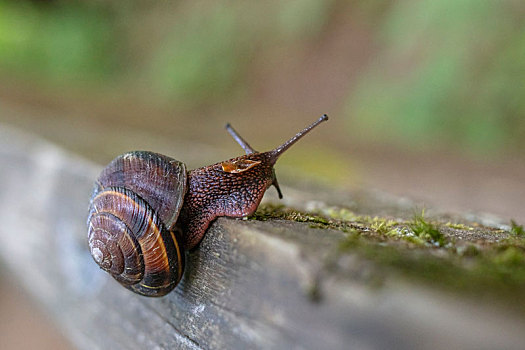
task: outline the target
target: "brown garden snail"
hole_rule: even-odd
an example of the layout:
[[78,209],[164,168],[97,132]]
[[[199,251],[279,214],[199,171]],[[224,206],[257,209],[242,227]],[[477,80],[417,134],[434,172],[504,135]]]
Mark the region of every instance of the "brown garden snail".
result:
[[245,155],[187,172],[185,164],[169,157],[152,152],[136,151],[123,154],[114,159],[101,173],[95,184],[90,206],[88,221],[88,240],[91,253],[95,261],[125,287],[139,294],[147,296],[163,296],[172,290],[179,282],[184,272],[185,259],[184,250],[190,250],[200,242],[211,222],[218,216],[242,217],[254,214],[267,188],[274,184],[281,199],[282,197],[273,166],[281,154],[302,137],[328,117],[324,115],[276,149],[262,153],[257,152],[228,124],[226,129],[245,151]]

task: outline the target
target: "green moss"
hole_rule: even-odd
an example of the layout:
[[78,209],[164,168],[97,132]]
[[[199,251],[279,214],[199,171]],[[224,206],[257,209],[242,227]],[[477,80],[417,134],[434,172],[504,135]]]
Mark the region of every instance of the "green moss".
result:
[[523,227],[523,225],[519,225],[513,220],[511,220],[511,233],[517,236],[525,236],[525,230]]
[[514,268],[518,268],[522,267],[525,262],[525,256],[523,247],[513,246],[504,246],[499,248],[495,254],[493,254],[493,261],[503,266],[506,266]]
[[329,207],[318,209],[317,213],[307,213],[280,205],[265,204],[260,206],[258,210],[251,216],[247,218],[250,220],[256,220],[265,221],[271,219],[291,220],[292,221],[309,223],[309,228],[326,229],[333,229],[345,232],[350,232],[357,230],[363,234],[372,235],[386,239],[401,239],[412,244],[421,245],[429,244],[441,247],[445,245],[447,241],[443,234],[432,224],[424,219],[424,211],[421,215],[416,215],[412,221],[399,221],[382,217],[360,216],[345,208]]
[[424,211],[420,214],[415,214],[413,221],[408,223],[409,228],[414,232],[416,236],[438,246],[442,247],[446,244],[446,240],[445,236],[441,233],[437,227],[424,219]]
[[405,227],[398,227],[388,232],[386,235],[390,237],[394,237],[400,239],[402,239],[407,242],[412,244],[424,246],[427,242],[427,241],[414,234],[415,233],[411,230]]
[[462,224],[448,222],[444,225],[446,226],[453,229],[460,230],[470,231],[474,230],[474,228],[466,225]]
[[282,205],[273,205],[268,204],[264,205],[261,205],[256,212],[252,215],[247,218],[250,220],[256,220],[265,221],[271,219],[278,219],[312,223],[313,225],[326,226],[330,225],[330,221],[325,218],[321,216],[301,212],[291,208],[288,208]]
[[350,253],[359,255],[363,259],[368,260],[373,267],[373,274],[377,277],[386,279],[390,276],[401,275],[424,282],[431,285],[457,292],[469,293],[478,296],[497,297],[502,302],[509,302],[525,312],[525,303],[521,297],[525,292],[525,247],[517,245],[496,245],[480,250],[473,245],[469,245],[462,249],[443,249],[443,254],[438,256],[429,253],[435,249],[428,247],[417,249],[411,249],[407,247],[381,244],[357,235],[352,235],[342,241],[339,247],[339,254],[345,254]]
[[390,233],[393,232],[398,232],[393,229],[399,224],[399,223],[395,221],[386,219],[382,219],[378,217],[374,217],[370,226],[370,228],[377,232],[377,233],[385,235]]
[[258,210],[252,215],[247,218],[249,220],[254,220],[265,221],[273,219],[276,220],[287,220],[299,222],[308,223],[310,228],[321,229],[332,229],[344,232],[351,232],[357,229],[356,225],[353,223],[348,221],[334,220],[318,214],[311,213],[307,213],[280,205],[265,204],[259,206]]
[[458,254],[460,256],[469,257],[473,257],[478,255],[481,253],[479,249],[475,246],[471,244],[470,244],[466,246],[457,247],[456,250],[456,254]]
[[[470,226],[459,224],[432,222],[425,218],[424,211],[408,221],[394,220],[382,217],[359,216],[347,209],[334,207],[322,208],[315,213],[307,213],[286,207],[265,204],[260,206],[259,210],[248,219],[257,220],[281,219],[307,223],[311,228],[340,230],[346,233],[332,257],[337,260],[341,255],[354,254],[370,264],[372,273],[367,274],[366,280],[375,286],[381,286],[387,278],[398,275],[423,282],[429,285],[444,289],[513,303],[513,306],[525,312],[525,300],[520,297],[525,294],[525,243],[522,226],[512,223],[512,236],[508,237],[508,232],[487,228],[475,223]],[[474,244],[454,237],[455,231],[483,232],[495,235],[498,239]],[[319,296],[318,286],[314,285],[306,292],[312,300],[317,300]],[[342,268],[337,264],[331,264],[337,268]],[[447,227],[443,232],[440,228]]]
[[328,217],[336,220],[345,221],[360,221],[361,217],[357,215],[351,211],[346,208],[330,207],[327,207],[320,209],[320,213]]

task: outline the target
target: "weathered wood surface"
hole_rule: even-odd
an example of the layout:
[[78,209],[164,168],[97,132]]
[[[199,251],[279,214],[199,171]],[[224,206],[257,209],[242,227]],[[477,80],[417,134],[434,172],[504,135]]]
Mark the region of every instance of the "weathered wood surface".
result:
[[[525,343],[525,320],[490,305],[478,305],[475,301],[438,292],[406,281],[389,280],[382,289],[371,289],[361,278],[360,263],[350,256],[334,262],[338,269],[327,269],[326,265],[344,235],[339,231],[311,229],[307,223],[280,221],[257,222],[221,218],[214,223],[199,248],[188,254],[187,270],[180,285],[165,298],[149,299],[135,295],[121,287],[95,265],[87,251],[85,221],[92,182],[102,168],[30,135],[2,126],[0,130],[0,223],[0,261],[52,316],[79,349],[236,349],[253,348],[276,349],[291,348],[322,349],[405,348],[520,349]],[[376,198],[373,204],[365,202],[371,198],[339,194],[336,200],[382,211],[403,211],[412,205],[392,199]],[[284,188],[289,200],[305,201],[294,189]]]

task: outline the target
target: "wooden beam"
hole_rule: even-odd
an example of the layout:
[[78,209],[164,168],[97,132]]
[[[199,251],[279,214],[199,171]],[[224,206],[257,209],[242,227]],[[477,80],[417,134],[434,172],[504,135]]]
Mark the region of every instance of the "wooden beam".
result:
[[[333,257],[345,235],[342,231],[312,229],[308,223],[284,221],[249,221],[221,218],[214,223],[199,247],[187,255],[187,269],[180,285],[165,298],[151,299],[136,295],[123,288],[98,268],[87,251],[85,222],[92,183],[102,168],[33,136],[2,125],[0,129],[0,223],[0,257],[3,264],[47,311],[79,349],[214,349],[281,348],[330,349],[373,348],[518,348],[525,343],[524,320],[496,308],[437,291],[397,278],[389,279],[381,289],[374,289],[363,279],[367,267],[355,256]],[[390,200],[388,207],[401,209],[402,205]]]

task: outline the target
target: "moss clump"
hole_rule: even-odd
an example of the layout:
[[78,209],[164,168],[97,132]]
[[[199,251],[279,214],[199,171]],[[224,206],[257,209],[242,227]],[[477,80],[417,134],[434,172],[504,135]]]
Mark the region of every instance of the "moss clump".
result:
[[447,242],[445,236],[440,232],[438,228],[424,218],[424,211],[420,214],[415,216],[413,220],[409,221],[399,221],[381,217],[360,216],[345,208],[329,207],[321,208],[315,213],[306,213],[280,205],[265,204],[260,206],[258,210],[246,219],[251,220],[257,220],[264,221],[272,219],[288,220],[309,223],[309,228],[328,229],[333,229],[345,232],[350,232],[356,230],[363,234],[376,237],[401,239],[413,244],[420,245],[430,244],[440,247],[444,246]]
[[425,240],[416,235],[412,230],[406,227],[398,227],[386,233],[386,236],[391,237],[398,238],[402,239],[407,242],[413,244],[417,246],[423,246],[428,244],[429,243]]
[[446,226],[453,229],[457,230],[461,230],[470,231],[474,230],[474,228],[463,224],[454,223],[450,222],[448,222],[444,225]]
[[290,220],[291,221],[310,223],[310,227],[315,228],[325,228],[333,224],[327,219],[321,216],[306,213],[295,210],[291,208],[288,208],[283,205],[271,205],[267,204],[265,205],[261,205],[256,212],[252,215],[248,217],[248,220],[255,220],[266,221],[272,219]]
[[353,212],[347,209],[348,208],[329,207],[325,207],[320,209],[320,213],[330,218],[335,220],[346,221],[361,221],[362,217],[357,215]]
[[408,227],[414,232],[416,236],[440,247],[444,246],[446,243],[446,239],[444,235],[440,232],[438,228],[431,223],[425,220],[424,211],[420,214],[415,214],[413,221],[408,223]]
[[395,231],[395,227],[400,224],[398,222],[393,220],[383,219],[376,217],[371,221],[370,228],[380,234],[384,235],[388,235]]
[[525,230],[523,227],[523,225],[519,225],[513,220],[511,220],[511,228],[510,232],[515,235],[518,236],[525,236]]

